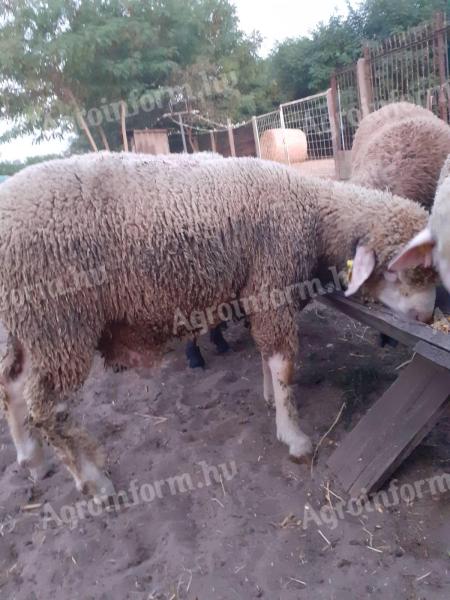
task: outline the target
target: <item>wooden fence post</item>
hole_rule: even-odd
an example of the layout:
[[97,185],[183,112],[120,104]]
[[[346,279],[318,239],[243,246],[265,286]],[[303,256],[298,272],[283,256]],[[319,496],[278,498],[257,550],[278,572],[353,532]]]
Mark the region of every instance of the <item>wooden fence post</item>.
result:
[[183,148],[183,152],[186,153],[188,152],[187,147],[185,132],[182,117],[180,112],[179,117],[179,123],[182,140]]
[[336,119],[333,95],[331,87],[326,92],[328,114],[330,126],[332,143],[333,153],[335,159],[337,158],[338,146],[338,129]]
[[367,46],[364,50],[364,57],[359,59],[357,62],[357,68],[356,72],[357,76],[357,84],[359,92],[360,105],[362,118],[363,118],[372,112],[373,108],[373,98],[370,73],[370,59]]
[[337,117],[337,83],[335,74],[333,74],[331,80],[331,86],[327,91],[327,105],[332,139],[332,143],[335,165],[335,173],[336,179],[340,179],[341,167],[341,157],[340,130],[339,121]]
[[216,144],[215,139],[214,132],[212,129],[210,132],[211,150],[212,152],[216,152]]
[[256,116],[253,116],[252,119],[253,134],[255,143],[256,155],[259,158],[261,158],[261,151],[260,144],[259,135]]
[[236,155],[234,140],[233,128],[232,125],[230,118],[227,118],[228,135],[231,154],[231,156],[235,157]]
[[[286,162],[290,165],[290,159],[289,152],[287,144],[284,133],[283,134],[283,143]],[[283,131],[286,129],[285,125],[283,109],[282,105],[281,104],[279,110],[280,118],[280,122],[281,128]]]

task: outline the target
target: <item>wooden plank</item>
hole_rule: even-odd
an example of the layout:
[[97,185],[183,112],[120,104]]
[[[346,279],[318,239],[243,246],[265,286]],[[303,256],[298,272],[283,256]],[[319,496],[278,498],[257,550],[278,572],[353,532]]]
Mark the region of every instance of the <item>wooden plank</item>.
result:
[[[375,458],[350,489],[350,495],[357,498],[363,490],[369,493],[380,488],[383,484],[397,469],[401,464],[422,441],[435,425],[448,405],[447,402],[450,396],[450,374],[443,373],[434,379],[415,405],[403,416],[401,421],[393,432],[390,439],[385,435],[386,444],[380,446],[380,451]],[[398,439],[393,438],[398,432]]]
[[401,374],[385,393],[367,412],[331,456],[328,461],[328,465],[334,472],[339,473],[343,464],[345,468],[340,479],[345,488],[348,490],[364,469],[367,461],[373,450],[373,444],[372,433],[378,431],[382,423],[389,419],[396,421],[407,407],[410,397],[414,394],[418,396],[425,388],[427,383],[424,379],[421,367],[417,368],[420,358],[411,363]]
[[380,486],[423,439],[437,421],[446,402],[450,396],[450,372],[418,354],[394,383],[359,422],[329,459],[328,464],[341,483],[345,491],[353,497],[357,497],[363,492],[370,493]]
[[445,351],[450,352],[450,336],[435,330],[426,324],[401,318],[385,307],[373,304],[367,305],[353,299],[348,299],[342,294],[334,294],[321,296],[317,298],[322,303],[332,307],[342,312],[348,316],[372,327],[406,345],[413,347],[420,341],[424,341]]
[[446,369],[450,370],[450,354],[447,352],[441,349],[431,345],[423,341],[419,341],[414,348],[414,351],[424,357],[436,364]]

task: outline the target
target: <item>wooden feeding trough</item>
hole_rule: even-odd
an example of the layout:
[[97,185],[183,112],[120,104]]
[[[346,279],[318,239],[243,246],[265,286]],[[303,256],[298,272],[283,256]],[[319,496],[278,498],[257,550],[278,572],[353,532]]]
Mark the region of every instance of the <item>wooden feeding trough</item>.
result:
[[[450,335],[437,331],[428,325],[400,319],[388,309],[377,305],[365,305],[358,301],[337,294],[321,297],[320,301],[410,347],[415,352],[412,360],[402,371],[398,378],[365,415],[341,443],[328,460],[328,466],[348,494],[354,498],[376,491],[389,477],[431,430],[441,415],[450,396]],[[444,314],[450,314],[450,296],[439,289],[437,305]]]

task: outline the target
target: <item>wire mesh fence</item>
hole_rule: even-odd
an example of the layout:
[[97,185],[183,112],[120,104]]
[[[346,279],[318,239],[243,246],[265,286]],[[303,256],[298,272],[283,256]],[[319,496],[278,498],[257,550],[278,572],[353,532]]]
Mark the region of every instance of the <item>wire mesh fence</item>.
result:
[[353,139],[361,117],[359,91],[356,64],[336,72],[332,80],[332,86],[334,93],[339,131],[339,146],[342,151],[351,150]]
[[312,96],[291,102],[282,104],[281,109],[284,122],[284,126],[288,129],[299,129],[305,133],[307,141],[307,160],[315,160],[333,157],[333,147],[327,96],[327,92],[323,92]]
[[227,156],[254,156],[294,165],[298,170],[304,162],[305,171],[318,169],[334,157],[337,178],[348,179],[351,150],[355,134],[361,118],[389,103],[404,100],[427,107],[445,121],[450,122],[449,28],[446,23],[444,14],[438,12],[432,21],[367,46],[363,50],[363,55],[358,62],[336,72],[332,77],[330,89],[324,92],[282,104],[275,110],[253,118],[249,122],[233,126],[228,119],[228,125],[208,123],[223,128],[197,132],[197,141],[192,142],[193,150],[196,142],[199,150],[211,149]]
[[255,133],[258,139],[258,154],[261,158],[269,160],[277,160],[281,162],[289,163],[289,157],[286,142],[282,134],[278,140],[274,132],[282,130],[282,115],[279,109],[256,117],[256,129]]

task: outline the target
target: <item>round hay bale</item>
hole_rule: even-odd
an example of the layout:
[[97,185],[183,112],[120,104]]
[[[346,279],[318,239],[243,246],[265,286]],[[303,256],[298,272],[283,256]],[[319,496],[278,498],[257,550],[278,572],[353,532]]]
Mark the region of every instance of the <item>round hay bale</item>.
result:
[[[307,158],[307,139],[305,133],[299,129],[283,129],[270,129],[265,131],[261,136],[260,140],[261,158],[271,160],[278,162],[287,163],[289,158],[290,163],[304,162]],[[287,148],[287,153],[285,147]]]

